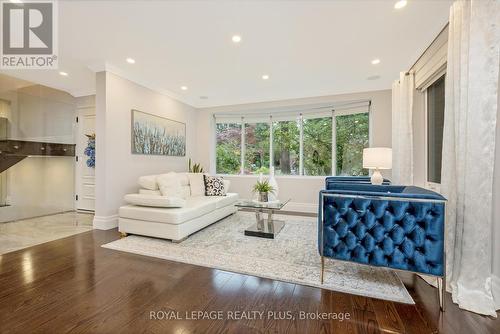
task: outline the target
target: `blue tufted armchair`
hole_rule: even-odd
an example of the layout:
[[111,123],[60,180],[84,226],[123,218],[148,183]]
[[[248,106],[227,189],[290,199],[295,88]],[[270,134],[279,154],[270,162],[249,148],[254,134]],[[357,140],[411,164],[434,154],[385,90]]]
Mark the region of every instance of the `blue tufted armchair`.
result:
[[323,284],[325,258],[355,262],[361,264],[414,272],[438,277],[440,308],[444,310],[445,263],[444,242],[445,207],[446,199],[437,193],[422,188],[410,186],[376,185],[361,183],[327,182],[327,189],[320,191],[319,198],[318,233],[318,245],[322,265],[321,280]]

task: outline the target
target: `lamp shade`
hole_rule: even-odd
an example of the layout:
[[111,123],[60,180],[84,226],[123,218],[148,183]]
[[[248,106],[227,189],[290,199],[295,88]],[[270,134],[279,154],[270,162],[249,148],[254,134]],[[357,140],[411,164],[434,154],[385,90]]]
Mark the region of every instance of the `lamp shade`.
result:
[[367,148],[363,149],[363,168],[370,169],[392,169],[392,149],[384,147],[376,147],[374,148]]

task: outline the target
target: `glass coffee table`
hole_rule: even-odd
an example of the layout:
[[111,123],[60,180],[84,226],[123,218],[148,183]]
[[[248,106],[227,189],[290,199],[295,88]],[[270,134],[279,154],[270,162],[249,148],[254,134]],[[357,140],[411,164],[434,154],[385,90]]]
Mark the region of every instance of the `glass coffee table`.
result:
[[[244,232],[245,235],[265,238],[274,239],[284,226],[284,221],[273,219],[273,214],[277,211],[281,210],[291,199],[284,201],[262,202],[251,200],[240,200],[235,204],[237,207],[247,209],[255,212],[257,222],[251,226],[247,228]],[[267,213],[267,219],[263,217]]]

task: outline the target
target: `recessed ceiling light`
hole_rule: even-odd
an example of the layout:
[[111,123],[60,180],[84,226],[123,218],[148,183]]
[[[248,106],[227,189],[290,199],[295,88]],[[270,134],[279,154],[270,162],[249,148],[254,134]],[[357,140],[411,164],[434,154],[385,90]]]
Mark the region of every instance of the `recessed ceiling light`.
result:
[[407,4],[407,0],[399,0],[401,1],[397,1],[394,6],[395,9],[400,9],[404,8]]
[[380,59],[373,59],[371,62],[371,64],[376,65],[380,63],[381,62]]
[[180,89],[185,91],[189,88],[187,86],[183,86],[179,87],[182,88]]
[[240,43],[242,39],[240,35],[233,35],[232,37],[232,41],[235,43]]
[[269,79],[269,75],[265,74],[263,75],[262,76],[263,81],[264,80],[268,80]]
[[61,71],[58,73],[62,76],[68,76],[68,73],[63,71]]
[[134,64],[135,62],[136,61],[132,58],[126,58],[126,61],[131,64]]

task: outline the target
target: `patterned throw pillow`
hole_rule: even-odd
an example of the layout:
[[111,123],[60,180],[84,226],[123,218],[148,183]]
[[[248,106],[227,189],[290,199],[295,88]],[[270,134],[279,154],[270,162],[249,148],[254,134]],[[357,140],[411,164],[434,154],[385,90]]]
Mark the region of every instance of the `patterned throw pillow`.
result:
[[218,177],[206,175],[204,175],[205,191],[205,196],[225,196],[224,184],[223,179],[222,177]]

